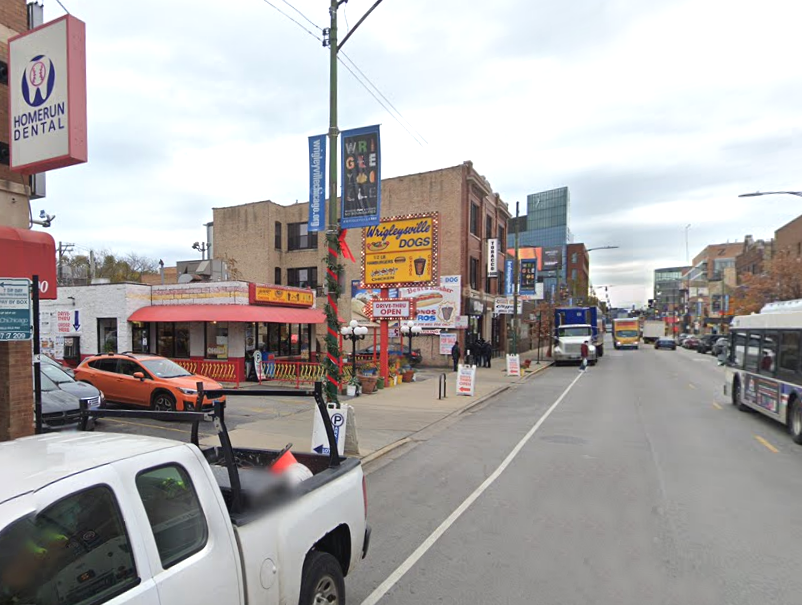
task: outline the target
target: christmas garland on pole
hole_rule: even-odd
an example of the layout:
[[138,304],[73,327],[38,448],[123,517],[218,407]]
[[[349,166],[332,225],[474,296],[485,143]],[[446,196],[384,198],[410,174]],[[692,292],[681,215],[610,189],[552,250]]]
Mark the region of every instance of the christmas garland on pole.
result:
[[326,356],[324,360],[324,366],[326,377],[326,390],[327,402],[339,404],[338,398],[341,386],[341,373],[340,360],[341,352],[339,347],[340,321],[337,303],[338,298],[342,292],[340,287],[343,267],[339,262],[341,251],[341,244],[338,232],[326,232],[328,253],[325,258],[326,266],[327,305],[325,310],[327,322],[327,333],[325,338],[326,350]]

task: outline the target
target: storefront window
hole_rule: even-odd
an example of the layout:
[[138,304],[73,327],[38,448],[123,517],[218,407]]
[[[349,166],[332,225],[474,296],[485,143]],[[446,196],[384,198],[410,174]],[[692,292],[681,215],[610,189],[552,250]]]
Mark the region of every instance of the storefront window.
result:
[[150,353],[149,344],[149,337],[150,327],[148,323],[136,322],[132,322],[132,345],[131,350],[136,353]]
[[206,343],[205,350],[207,359],[228,359],[228,322],[210,322],[206,324]]
[[176,323],[174,328],[175,338],[175,346],[174,357],[179,358],[190,358],[190,323]]
[[[157,324],[157,354],[169,358],[190,358],[190,324],[185,322],[179,323],[173,323],[169,322]],[[145,340],[145,347],[141,352],[148,352],[147,343],[147,329],[146,327],[144,332]],[[136,344],[136,331],[134,331],[134,344]],[[135,347],[134,352],[140,352]]]
[[117,353],[117,318],[97,318],[98,350],[99,354],[106,353]]
[[173,357],[175,345],[174,323],[159,323],[157,326],[157,354],[166,357]]

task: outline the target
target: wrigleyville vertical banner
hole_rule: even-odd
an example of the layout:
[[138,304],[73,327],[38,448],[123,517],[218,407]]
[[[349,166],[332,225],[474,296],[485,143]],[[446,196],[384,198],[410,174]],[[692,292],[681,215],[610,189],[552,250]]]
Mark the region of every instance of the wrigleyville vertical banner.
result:
[[341,225],[342,229],[366,227],[379,224],[381,218],[380,143],[379,125],[365,127],[341,132],[342,146],[342,162]]

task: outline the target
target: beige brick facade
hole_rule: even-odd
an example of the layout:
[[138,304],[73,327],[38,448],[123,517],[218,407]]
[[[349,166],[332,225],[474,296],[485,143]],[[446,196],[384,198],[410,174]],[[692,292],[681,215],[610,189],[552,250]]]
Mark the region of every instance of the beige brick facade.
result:
[[[439,212],[439,275],[461,275],[463,287],[463,314],[467,314],[468,305],[471,300],[483,303],[485,312],[471,321],[472,331],[490,340],[493,335],[496,347],[503,351],[506,345],[506,329],[502,321],[492,319],[493,299],[498,295],[501,279],[487,279],[486,239],[499,237],[500,227],[502,240],[500,248],[504,249],[509,214],[508,205],[493,191],[489,182],[475,170],[471,162],[433,171],[382,180],[382,216],[386,217],[435,212]],[[325,233],[319,233],[317,249],[288,251],[288,224],[306,223],[308,219],[308,202],[284,206],[268,200],[232,207],[214,209],[214,243],[215,257],[225,259],[232,270],[232,278],[263,283],[275,283],[277,268],[281,273],[281,284],[287,284],[287,269],[317,267],[317,285],[322,287],[324,280]],[[351,281],[362,279],[360,262],[362,229],[348,231],[346,240],[358,262],[345,261],[344,295],[340,300],[340,315],[345,322],[350,320]],[[413,346],[421,348],[426,362],[444,364],[448,361],[438,356],[438,338],[423,336]],[[471,233],[470,217],[472,204],[477,208],[478,234]],[[471,289],[471,258],[478,264],[475,287]],[[276,235],[279,222],[281,227],[281,247],[277,245]],[[319,296],[317,306],[322,309],[325,304],[325,296]],[[317,338],[323,338],[325,327],[320,325]],[[464,350],[465,334],[461,334],[460,343]],[[503,255],[499,264],[503,269]]]

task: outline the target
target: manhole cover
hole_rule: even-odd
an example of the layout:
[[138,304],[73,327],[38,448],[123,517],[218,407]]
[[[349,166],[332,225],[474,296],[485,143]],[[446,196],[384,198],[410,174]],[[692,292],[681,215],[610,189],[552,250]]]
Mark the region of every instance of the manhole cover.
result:
[[577,437],[566,435],[553,435],[549,436],[544,436],[540,438],[543,440],[552,443],[562,444],[577,445],[585,444],[587,442],[585,440]]

